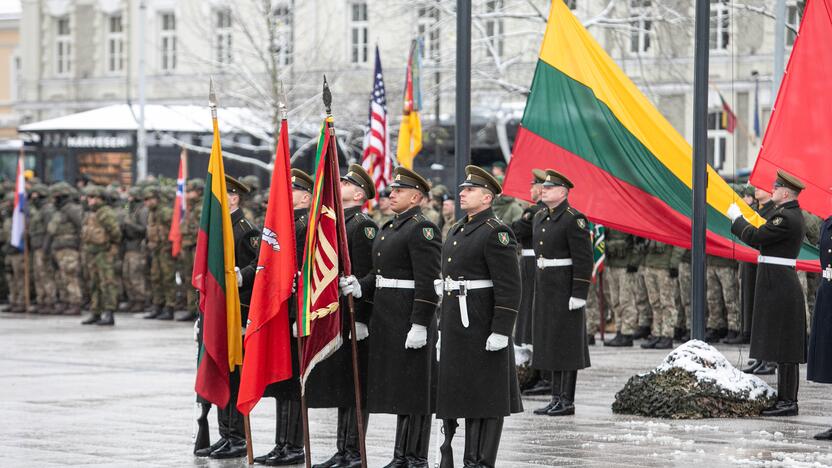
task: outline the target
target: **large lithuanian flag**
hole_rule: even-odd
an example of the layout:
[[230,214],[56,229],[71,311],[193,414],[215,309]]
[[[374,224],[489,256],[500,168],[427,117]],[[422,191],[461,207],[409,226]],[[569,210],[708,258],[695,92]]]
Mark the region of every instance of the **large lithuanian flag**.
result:
[[[648,100],[599,45],[561,0],[553,0],[544,39],[521,126],[517,136],[503,191],[509,195],[527,199],[532,168],[551,167],[565,174],[577,185],[570,195],[570,203],[594,221],[607,227],[686,248],[691,246],[692,186],[692,148]],[[765,221],[742,201],[722,178],[709,166],[707,197],[707,250],[709,254],[755,262],[757,252],[737,240],[730,232],[730,222],[725,214],[731,202],[739,204],[745,217],[756,227]],[[801,252],[799,268],[818,269],[817,252],[809,245]]]
[[199,291],[202,337],[198,358],[198,365],[195,389],[198,395],[222,408],[227,405],[229,398],[229,372],[243,363],[239,291],[236,280],[234,242],[228,202],[225,175],[219,133],[215,110],[212,110],[214,134],[204,196],[191,285]]

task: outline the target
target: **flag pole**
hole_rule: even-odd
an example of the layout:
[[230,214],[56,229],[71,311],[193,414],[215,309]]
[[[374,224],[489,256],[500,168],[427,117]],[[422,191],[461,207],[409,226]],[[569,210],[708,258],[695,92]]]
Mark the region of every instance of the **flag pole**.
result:
[[[358,433],[361,464],[361,468],[367,468],[367,461],[365,439],[363,411],[361,400],[361,394],[358,361],[357,335],[355,321],[354,297],[348,294],[347,299],[351,334],[350,335],[351,350],[354,390],[356,413],[356,421]],[[337,141],[331,117],[331,93],[324,75],[324,86],[323,97],[327,119],[327,124],[330,130],[330,138],[332,147],[337,150]],[[339,235],[345,235],[344,222],[343,207],[342,207],[338,223]],[[350,273],[349,271],[341,271],[346,275]]]
[[248,414],[244,416],[244,429],[247,447],[247,457],[248,465],[253,465],[254,463],[252,440],[250,424],[250,418]]

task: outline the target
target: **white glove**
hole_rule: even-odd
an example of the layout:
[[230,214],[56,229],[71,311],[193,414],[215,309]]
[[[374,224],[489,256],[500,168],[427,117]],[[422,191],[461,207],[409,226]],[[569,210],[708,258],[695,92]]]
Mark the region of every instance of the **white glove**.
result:
[[738,205],[734,203],[732,203],[729,207],[727,211],[727,215],[732,222],[734,222],[737,218],[742,217],[742,213]]
[[444,281],[441,279],[435,279],[433,285],[434,283],[434,289],[437,296],[442,297],[443,292],[444,288]]
[[427,342],[427,330],[425,326],[416,324],[412,324],[411,328],[407,335],[405,346],[406,349],[418,349],[426,346]]
[[297,293],[298,285],[299,280],[301,276],[301,272],[299,270],[295,275],[293,279],[292,286],[292,294],[293,294]]
[[243,278],[241,274],[240,269],[239,267],[235,267],[235,271],[237,282],[237,286],[240,287],[241,287],[243,282]]
[[298,333],[297,322],[293,322],[291,328],[293,337],[296,338],[298,337]]
[[[356,338],[357,341],[361,341],[369,336],[369,332],[367,324],[360,322],[355,322]],[[349,337],[349,339],[353,338],[352,337],[351,331]]]
[[438,331],[437,334],[438,335],[436,345],[435,347],[436,351],[436,361],[440,363],[440,359],[441,339],[441,331]]
[[355,276],[351,275],[347,277],[341,277],[339,280],[339,284],[341,291],[341,295],[352,295],[355,299],[361,298],[362,294],[361,288],[360,284]]
[[568,306],[569,310],[574,310],[579,309],[585,306],[586,304],[586,300],[577,298],[575,297],[570,297]]
[[492,333],[487,339],[485,349],[488,351],[498,351],[503,349],[507,347],[508,343],[508,336],[500,334]]
[[194,323],[193,332],[194,330],[194,342],[197,342],[198,344],[199,327],[200,321],[198,320],[197,319]]

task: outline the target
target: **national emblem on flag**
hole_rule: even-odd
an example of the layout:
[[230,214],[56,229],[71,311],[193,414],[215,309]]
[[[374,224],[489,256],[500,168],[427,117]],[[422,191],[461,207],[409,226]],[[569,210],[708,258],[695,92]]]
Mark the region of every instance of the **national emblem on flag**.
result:
[[376,46],[373,86],[369,101],[369,120],[363,143],[363,153],[361,163],[364,168],[373,179],[376,190],[376,200],[381,190],[385,188],[391,181],[393,165],[389,144],[390,138],[388,123],[386,94],[379,51]]

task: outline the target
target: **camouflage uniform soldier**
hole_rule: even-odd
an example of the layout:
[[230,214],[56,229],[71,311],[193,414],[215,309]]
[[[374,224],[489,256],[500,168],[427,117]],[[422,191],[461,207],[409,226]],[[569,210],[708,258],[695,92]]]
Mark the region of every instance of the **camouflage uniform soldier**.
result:
[[168,238],[172,215],[170,206],[161,204],[160,190],[155,187],[147,187],[144,191],[145,204],[149,209],[147,228],[147,245],[151,254],[150,278],[151,293],[153,305],[153,310],[143,317],[148,319],[173,320],[173,308],[176,298],[174,260],[172,256],[172,245]]
[[[815,302],[818,288],[822,277],[820,274],[812,272],[800,272],[805,278],[806,311],[807,323],[807,327],[810,328],[812,323],[812,317],[815,307]],[[823,220],[817,216],[801,209],[806,227],[805,241],[812,245],[817,246],[820,241],[820,232]],[[801,279],[802,283],[805,279]]]
[[58,305],[56,311],[64,310],[65,315],[80,315],[80,308],[83,296],[81,282],[80,235],[83,218],[83,211],[81,206],[74,198],[75,191],[67,182],[60,182],[54,185],[51,192],[55,202],[56,212],[47,226],[46,252],[51,254],[58,267]]
[[187,212],[181,227],[182,239],[182,249],[179,259],[180,266],[179,270],[186,290],[186,314],[178,317],[176,321],[192,321],[198,317],[198,301],[196,289],[191,284],[197,237],[200,228],[201,204],[204,188],[204,179],[194,179],[187,182],[186,190]]
[[5,255],[5,275],[6,281],[9,287],[9,312],[18,313],[26,312],[24,301],[24,257],[22,252],[10,244],[12,225],[12,214],[14,194],[7,194],[4,203],[2,229],[2,246],[0,246]]
[[680,300],[681,304],[680,311],[680,317],[677,322],[678,326],[685,329],[682,337],[682,341],[687,341],[690,336],[690,331],[692,327],[691,288],[691,251],[686,249],[681,258],[679,265],[679,272],[678,283]]
[[654,336],[640,347],[647,349],[670,349],[673,345],[674,328],[677,321],[677,311],[674,301],[676,290],[678,274],[678,265],[684,250],[653,240],[649,240],[647,250],[647,254],[644,261],[644,275],[651,308],[653,312],[653,332]]
[[653,318],[653,312],[651,309],[644,274],[643,264],[647,251],[648,240],[640,237],[635,237],[633,253],[634,257],[633,261],[635,266],[631,276],[631,289],[638,318],[638,328],[634,334],[633,339],[639,339],[646,338],[650,335]]
[[[493,211],[498,218],[509,225],[521,217],[524,211],[524,206],[519,203],[515,198],[504,195],[500,195],[493,201]],[[496,178],[501,184],[503,181],[503,177],[501,176]]]
[[609,306],[614,314],[617,334],[613,339],[604,343],[605,346],[624,347],[633,345],[633,334],[635,333],[638,321],[638,316],[632,291],[632,276],[636,275],[639,258],[632,253],[633,249],[634,236],[607,228],[605,243],[605,255],[604,282],[609,288]]
[[45,249],[48,222],[55,215],[55,208],[48,197],[48,188],[42,184],[36,184],[32,186],[30,198],[29,237],[29,245],[33,261],[33,266],[32,270],[35,289],[37,306],[33,313],[49,314],[54,313],[54,309],[57,298],[57,292],[54,274],[55,269],[50,258]]
[[122,247],[124,254],[122,265],[122,272],[123,284],[129,305],[129,312],[141,312],[145,310],[147,303],[147,253],[145,247],[145,240],[147,229],[147,222],[148,210],[144,207],[142,189],[138,187],[132,187],[128,193],[128,206],[126,215],[121,225],[123,235],[122,242]]
[[87,253],[87,268],[89,273],[90,283],[91,315],[81,322],[84,325],[94,324],[101,325],[114,325],[114,319],[113,314],[118,305],[118,297],[119,287],[115,269],[115,260],[122,235],[115,211],[110,206],[106,205],[106,194],[103,188],[89,184],[85,189],[85,193],[90,211],[85,217],[81,233],[81,238]]
[[378,192],[378,204],[372,215],[373,220],[378,226],[382,226],[395,217],[395,214],[390,207],[390,200],[391,188],[385,188]]
[[[708,307],[707,332],[704,340],[710,343],[718,341],[723,337],[730,340],[736,338],[740,328],[739,303],[738,266],[736,261],[719,257],[707,256],[707,297]],[[724,332],[727,327],[727,334]]]

